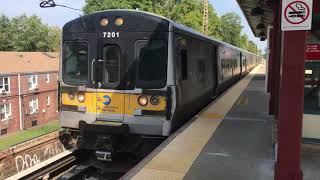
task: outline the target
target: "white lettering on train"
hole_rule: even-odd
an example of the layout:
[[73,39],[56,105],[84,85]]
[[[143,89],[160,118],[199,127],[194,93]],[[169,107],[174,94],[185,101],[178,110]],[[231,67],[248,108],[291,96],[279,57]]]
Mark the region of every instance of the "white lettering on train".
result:
[[120,33],[118,32],[103,32],[103,37],[106,38],[119,38],[120,37]]

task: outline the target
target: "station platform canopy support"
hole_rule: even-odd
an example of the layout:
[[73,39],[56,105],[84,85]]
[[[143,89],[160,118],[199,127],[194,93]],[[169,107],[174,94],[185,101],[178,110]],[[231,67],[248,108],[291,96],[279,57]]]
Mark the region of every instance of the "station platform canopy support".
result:
[[[287,0],[237,0],[254,34],[262,40],[268,39],[268,73],[267,90],[270,94],[269,114],[275,117],[277,124],[277,156],[275,168],[275,180],[303,180],[303,173],[301,169],[301,148],[302,130],[304,107],[305,60],[305,53],[307,30],[302,29],[298,30],[283,31],[283,15],[288,15],[287,20],[293,24],[305,22],[309,16],[319,9],[320,5],[320,0],[305,0],[301,1]],[[302,11],[296,10],[302,3]],[[308,2],[314,4],[308,8]],[[299,17],[292,20],[290,18],[295,16]],[[288,7],[282,7],[283,4]]]

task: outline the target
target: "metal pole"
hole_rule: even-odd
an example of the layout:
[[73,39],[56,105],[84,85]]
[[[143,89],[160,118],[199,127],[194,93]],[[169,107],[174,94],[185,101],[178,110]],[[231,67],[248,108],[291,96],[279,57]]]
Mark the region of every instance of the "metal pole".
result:
[[271,53],[272,55],[269,68],[269,79],[268,86],[270,93],[269,110],[269,114],[272,115],[277,115],[278,99],[278,89],[276,89],[280,86],[278,85],[279,81],[278,82],[280,71],[280,65],[281,41],[280,43],[281,36],[280,23],[281,15],[280,17],[281,11],[281,2],[277,1],[274,1],[273,10],[273,26],[274,26],[272,38],[272,49]]
[[203,16],[203,33],[207,35],[208,35],[209,18],[209,4],[208,0],[204,0]]
[[275,172],[275,180],[301,180],[303,179],[301,167],[301,147],[302,125],[304,106],[304,92],[305,62],[304,58],[305,56],[305,51],[306,31],[289,31],[283,33],[283,35],[282,72],[279,101],[278,128],[278,155]]
[[23,116],[22,103],[22,99],[21,95],[22,97],[21,88],[21,76],[22,75],[18,74],[18,94],[19,98],[18,96],[19,100],[19,116],[20,128],[21,132],[24,128]]
[[265,87],[265,91],[266,93],[269,92],[268,89],[269,73],[268,75],[269,71],[268,69],[269,67],[269,62],[271,58],[270,57],[271,41],[272,43],[271,37],[272,37],[271,35],[273,27],[274,26],[268,26],[267,29],[267,46],[266,53],[267,55],[266,60],[265,64],[266,62],[266,72]]

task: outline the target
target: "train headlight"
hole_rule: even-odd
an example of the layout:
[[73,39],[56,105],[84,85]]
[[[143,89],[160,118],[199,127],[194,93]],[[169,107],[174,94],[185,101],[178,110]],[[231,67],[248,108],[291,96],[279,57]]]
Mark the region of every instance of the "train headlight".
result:
[[160,101],[159,97],[155,96],[152,96],[150,99],[150,103],[153,105],[157,105],[161,102]]
[[75,94],[73,92],[69,92],[68,94],[68,98],[71,100],[74,100],[75,98]]
[[102,18],[100,21],[100,25],[103,27],[105,27],[109,24],[109,20],[106,18]]
[[77,96],[78,101],[81,103],[83,103],[85,100],[85,94],[83,93],[78,93]]
[[115,23],[115,25],[119,26],[123,25],[124,21],[125,20],[121,17],[117,17],[119,18],[116,18]]
[[148,98],[144,96],[140,96],[138,99],[138,102],[140,106],[146,106],[148,103]]

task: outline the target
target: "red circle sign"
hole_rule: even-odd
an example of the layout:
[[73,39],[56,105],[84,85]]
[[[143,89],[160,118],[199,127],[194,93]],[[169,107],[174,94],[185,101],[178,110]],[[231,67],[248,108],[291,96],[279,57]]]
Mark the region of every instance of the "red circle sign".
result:
[[294,1],[287,5],[287,6],[285,9],[284,15],[286,20],[290,23],[295,25],[300,24],[304,22],[308,19],[310,14],[310,10],[309,5],[302,1]]

